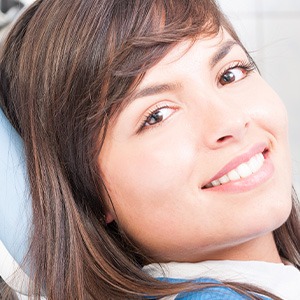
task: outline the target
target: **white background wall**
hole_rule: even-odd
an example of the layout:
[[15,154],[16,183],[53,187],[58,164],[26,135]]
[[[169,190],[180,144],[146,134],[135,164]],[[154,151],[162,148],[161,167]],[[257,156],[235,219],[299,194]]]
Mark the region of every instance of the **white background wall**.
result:
[[292,152],[294,183],[299,195],[300,193],[300,0],[219,0],[220,5],[229,17],[246,47],[254,58],[263,76],[282,98],[288,110],[290,126],[290,141]]

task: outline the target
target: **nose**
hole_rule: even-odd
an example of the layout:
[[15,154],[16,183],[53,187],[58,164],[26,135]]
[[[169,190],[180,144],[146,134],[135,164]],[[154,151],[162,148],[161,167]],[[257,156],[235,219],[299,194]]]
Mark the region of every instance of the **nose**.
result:
[[209,112],[205,120],[205,124],[204,141],[207,147],[212,149],[216,149],[230,143],[240,142],[244,139],[249,127],[250,122],[251,118],[244,108],[240,105],[236,106],[231,103],[227,104],[221,100],[216,104],[210,104]]

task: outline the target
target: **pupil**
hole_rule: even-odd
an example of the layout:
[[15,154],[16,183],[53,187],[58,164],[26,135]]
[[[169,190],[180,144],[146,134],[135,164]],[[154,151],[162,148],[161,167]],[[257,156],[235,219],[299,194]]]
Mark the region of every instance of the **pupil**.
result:
[[229,72],[223,75],[223,81],[226,82],[232,82],[234,79],[234,74],[231,72]]
[[153,113],[150,117],[148,121],[148,125],[149,124],[151,125],[159,122],[162,121],[163,117],[163,116],[161,112],[162,111],[158,111],[154,113]]

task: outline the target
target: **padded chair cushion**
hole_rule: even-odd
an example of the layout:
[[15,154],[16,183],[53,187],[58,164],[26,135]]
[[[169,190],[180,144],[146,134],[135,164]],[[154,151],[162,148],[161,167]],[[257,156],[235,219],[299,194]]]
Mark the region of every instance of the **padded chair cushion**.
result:
[[28,191],[28,186],[26,178],[26,168],[22,142],[21,138],[19,136],[0,109],[0,239],[6,248],[15,260],[16,262],[21,263],[28,248],[28,230],[31,217],[31,203]]

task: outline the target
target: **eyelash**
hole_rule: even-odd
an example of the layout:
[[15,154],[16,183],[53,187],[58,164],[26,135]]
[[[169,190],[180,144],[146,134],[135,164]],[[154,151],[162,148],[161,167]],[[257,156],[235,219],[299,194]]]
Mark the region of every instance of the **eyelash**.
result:
[[158,123],[153,125],[147,126],[146,123],[149,117],[160,110],[164,109],[164,108],[176,110],[176,108],[171,106],[167,104],[159,104],[154,107],[149,109],[145,114],[145,115],[142,120],[137,132],[138,134],[142,132],[145,128],[145,127],[149,127],[146,129],[149,130],[161,125],[164,122],[158,122]]
[[[228,66],[222,71],[220,73],[217,78],[218,83],[220,83],[221,78],[228,72],[231,70],[238,68],[242,69],[247,72],[245,77],[257,69],[257,67],[255,63],[252,59],[249,59],[249,60],[233,62],[232,64]],[[228,84],[230,84],[229,82]]]

